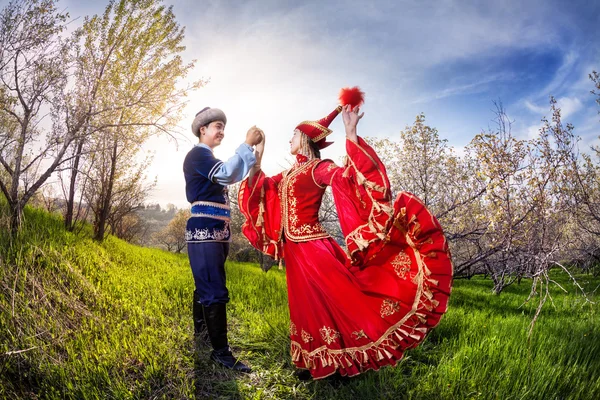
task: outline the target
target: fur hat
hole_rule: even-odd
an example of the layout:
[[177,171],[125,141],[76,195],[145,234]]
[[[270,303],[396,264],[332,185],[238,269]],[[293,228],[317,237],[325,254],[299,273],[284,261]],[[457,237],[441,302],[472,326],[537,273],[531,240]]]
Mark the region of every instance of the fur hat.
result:
[[196,114],[193,122],[191,128],[195,136],[199,137],[199,131],[200,127],[207,125],[212,122],[217,121],[221,121],[225,124],[227,123],[227,119],[223,111],[219,109],[215,108],[206,107]]

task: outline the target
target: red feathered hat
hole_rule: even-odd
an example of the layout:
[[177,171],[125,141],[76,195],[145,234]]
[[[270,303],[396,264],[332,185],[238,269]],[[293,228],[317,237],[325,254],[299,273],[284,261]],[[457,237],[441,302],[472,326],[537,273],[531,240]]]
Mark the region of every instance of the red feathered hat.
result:
[[333,131],[328,128],[330,124],[342,110],[342,106],[351,105],[353,109],[358,106],[362,105],[364,101],[364,93],[357,87],[341,89],[339,96],[340,105],[327,116],[317,121],[303,121],[295,128],[307,135],[313,142],[317,144],[318,148],[322,149],[332,144],[334,142],[328,142],[324,140]]

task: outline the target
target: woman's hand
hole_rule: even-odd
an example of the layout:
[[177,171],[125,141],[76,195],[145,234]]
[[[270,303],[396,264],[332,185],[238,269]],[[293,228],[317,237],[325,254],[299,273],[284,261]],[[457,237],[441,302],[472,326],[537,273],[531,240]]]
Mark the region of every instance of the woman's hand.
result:
[[360,109],[356,106],[353,110],[350,105],[347,105],[342,108],[342,115],[345,128],[346,134],[347,139],[357,142],[357,130],[356,128],[359,120],[364,116],[364,112],[359,114]]
[[261,159],[264,152],[265,140],[265,135],[263,131],[259,129],[260,134],[261,138],[261,141],[257,144],[255,148],[257,157],[257,159],[260,154]]
[[261,130],[255,126],[253,126],[248,130],[246,138],[245,143],[251,146],[253,146],[258,145],[261,139]]
[[248,177],[248,181],[251,186],[255,176],[261,168],[261,164],[262,158],[264,152],[265,140],[265,135],[263,131],[259,129],[261,140],[255,147],[255,154],[256,162],[251,169]]

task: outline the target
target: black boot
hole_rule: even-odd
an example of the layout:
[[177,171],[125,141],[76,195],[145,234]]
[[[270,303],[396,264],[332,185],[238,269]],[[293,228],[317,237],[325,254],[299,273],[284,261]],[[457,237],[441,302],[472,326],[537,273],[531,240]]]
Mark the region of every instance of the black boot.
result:
[[194,290],[193,309],[194,331],[194,337],[199,340],[205,344],[209,342],[208,332],[206,328],[203,305],[200,300],[198,293]]
[[228,344],[227,331],[226,303],[219,303],[208,306],[204,306],[204,310],[209,337],[213,348],[211,355],[211,359],[227,368],[246,373],[250,373],[251,369],[247,366],[236,359],[232,354]]
[[312,380],[312,376],[309,370],[305,369],[299,369],[295,370],[294,374],[298,380],[303,381],[307,381]]

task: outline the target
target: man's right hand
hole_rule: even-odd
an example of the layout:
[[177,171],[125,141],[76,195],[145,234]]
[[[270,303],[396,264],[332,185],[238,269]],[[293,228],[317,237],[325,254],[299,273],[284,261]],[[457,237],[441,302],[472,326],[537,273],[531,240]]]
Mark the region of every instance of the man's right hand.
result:
[[246,137],[245,143],[251,146],[254,146],[258,144],[262,141],[262,137],[261,130],[255,126],[252,126],[248,131]]

